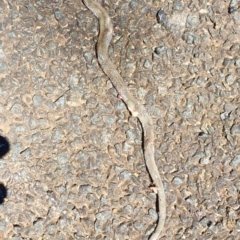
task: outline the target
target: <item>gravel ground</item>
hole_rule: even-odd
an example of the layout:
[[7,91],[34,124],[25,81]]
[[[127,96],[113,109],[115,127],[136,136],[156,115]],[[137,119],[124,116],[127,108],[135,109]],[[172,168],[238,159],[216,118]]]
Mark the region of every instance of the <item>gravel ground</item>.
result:
[[[153,231],[157,220],[156,195],[149,190],[150,179],[143,159],[140,124],[131,116],[123,103],[117,99],[115,90],[98,65],[95,54],[98,29],[97,20],[81,1],[45,0],[5,0],[0,2],[0,93],[0,134],[8,138],[11,150],[0,161],[1,182],[8,188],[8,195],[4,204],[0,206],[0,238],[8,240],[32,239],[85,240],[116,239],[146,240]],[[163,180],[167,198],[167,219],[162,239],[240,239],[240,106],[240,10],[238,1],[175,0],[171,1],[147,0],[104,0],[103,4],[111,17],[114,25],[114,35],[109,52],[119,71],[132,92],[147,108],[155,124],[156,142],[156,161]]]

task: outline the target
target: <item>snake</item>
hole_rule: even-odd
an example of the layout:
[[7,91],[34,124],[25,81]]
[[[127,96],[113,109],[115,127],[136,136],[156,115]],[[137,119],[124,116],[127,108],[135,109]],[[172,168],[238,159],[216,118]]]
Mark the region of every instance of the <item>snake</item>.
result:
[[158,216],[158,220],[157,225],[150,237],[149,240],[156,240],[160,239],[164,226],[166,218],[166,200],[165,193],[161,177],[157,166],[155,161],[154,154],[155,149],[154,146],[154,129],[153,122],[151,117],[142,103],[133,96],[123,79],[117,70],[116,66],[112,62],[109,56],[108,51],[109,46],[112,38],[113,32],[113,25],[111,21],[110,17],[104,7],[96,0],[83,0],[83,2],[88,9],[95,15],[98,20],[99,26],[99,34],[96,49],[96,53],[98,61],[103,71],[110,80],[112,84],[118,93],[118,97],[124,102],[127,108],[133,117],[137,117],[141,125],[143,133],[143,150],[145,162],[151,179],[156,188],[158,208],[159,209]]

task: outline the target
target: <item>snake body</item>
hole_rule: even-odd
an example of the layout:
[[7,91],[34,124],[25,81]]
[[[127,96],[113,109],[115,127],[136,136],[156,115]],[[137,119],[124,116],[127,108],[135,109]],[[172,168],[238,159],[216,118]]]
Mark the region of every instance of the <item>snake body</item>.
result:
[[143,144],[144,156],[147,168],[152,179],[156,187],[158,196],[158,203],[160,211],[158,214],[159,218],[156,229],[152,235],[151,234],[150,240],[157,240],[160,238],[164,225],[166,217],[166,204],[164,188],[162,182],[157,166],[154,159],[154,131],[153,124],[152,120],[150,116],[143,105],[133,96],[127,87],[118,71],[115,66],[111,61],[108,54],[108,49],[110,42],[112,38],[113,28],[110,17],[104,8],[100,4],[97,0],[82,0],[86,6],[97,18],[99,22],[100,27],[98,40],[97,45],[97,55],[99,63],[101,67],[104,72],[108,77],[126,105],[132,116],[137,117],[141,123],[144,137]]

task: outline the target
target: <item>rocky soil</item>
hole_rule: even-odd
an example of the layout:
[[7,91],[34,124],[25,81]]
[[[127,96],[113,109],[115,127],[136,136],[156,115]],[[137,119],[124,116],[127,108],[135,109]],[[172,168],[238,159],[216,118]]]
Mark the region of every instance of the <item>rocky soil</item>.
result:
[[[98,64],[95,52],[98,30],[97,20],[81,1],[59,0],[2,0],[0,6],[0,134],[8,139],[10,146],[9,153],[0,159],[0,180],[8,188],[8,196],[0,208],[0,238],[8,240],[32,239],[85,240],[115,239],[146,240],[153,231],[158,218],[155,194],[148,188],[151,183],[143,157],[140,124],[131,116],[123,103],[116,98],[117,94],[108,78],[104,74]],[[167,219],[162,239],[240,239],[240,47],[240,3],[236,1],[176,0],[169,1],[151,0],[103,0],[102,4],[110,15],[114,25],[114,35],[109,52],[112,59],[132,92],[147,108],[155,124],[156,142],[156,161],[163,179],[167,200]]]

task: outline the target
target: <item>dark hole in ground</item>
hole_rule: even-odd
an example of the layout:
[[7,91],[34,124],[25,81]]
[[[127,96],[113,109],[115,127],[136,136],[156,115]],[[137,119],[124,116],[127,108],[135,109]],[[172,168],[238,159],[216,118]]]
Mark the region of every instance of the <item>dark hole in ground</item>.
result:
[[7,190],[5,186],[3,185],[5,184],[0,183],[0,203],[1,205],[4,201],[4,200],[7,196]]
[[4,137],[2,136],[0,136],[0,157],[2,157],[9,151],[10,147],[8,140]]

